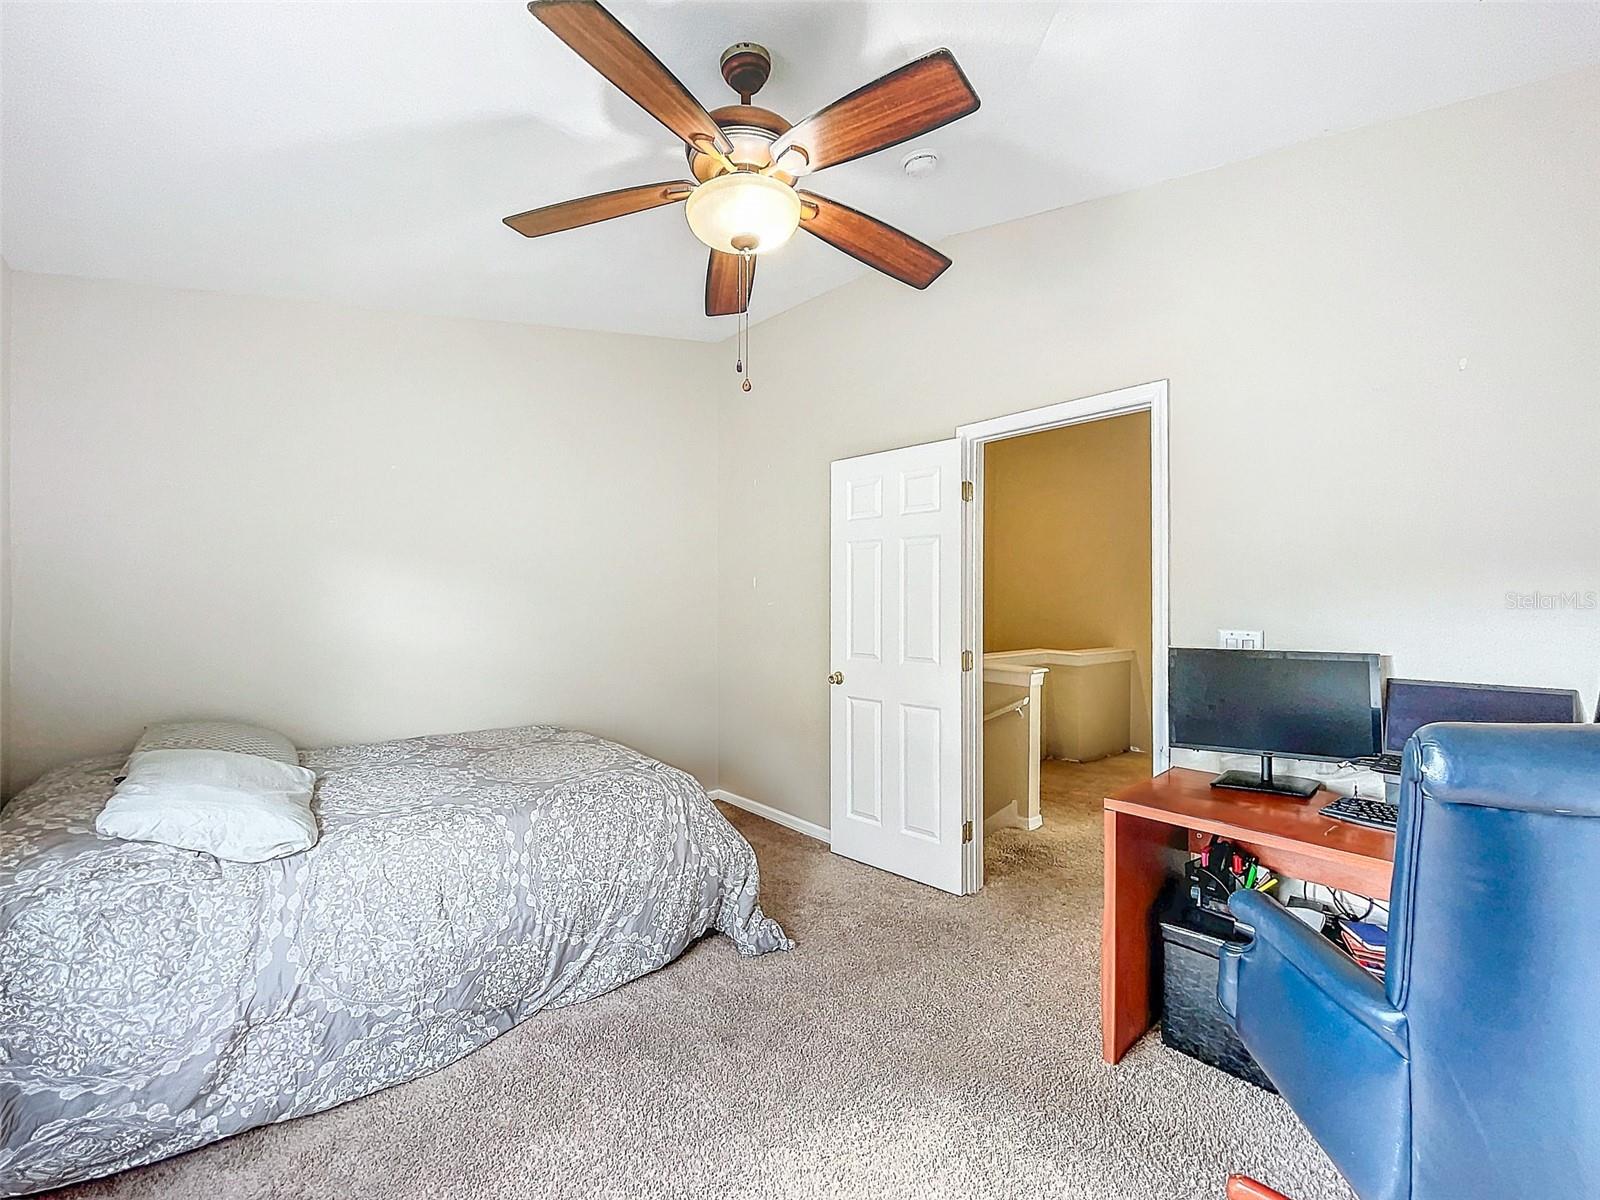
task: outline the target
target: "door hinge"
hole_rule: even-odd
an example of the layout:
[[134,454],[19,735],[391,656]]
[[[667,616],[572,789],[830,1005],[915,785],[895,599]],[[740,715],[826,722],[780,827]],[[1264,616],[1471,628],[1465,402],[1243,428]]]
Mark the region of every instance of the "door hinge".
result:
[[961,489],[963,502],[971,502],[974,498],[974,485],[972,481],[968,480],[963,480]]
[[974,663],[973,652],[969,650],[963,650],[961,658],[962,672],[969,672],[973,669]]
[[972,820],[963,821],[962,830],[962,844],[973,842],[974,832],[974,824]]

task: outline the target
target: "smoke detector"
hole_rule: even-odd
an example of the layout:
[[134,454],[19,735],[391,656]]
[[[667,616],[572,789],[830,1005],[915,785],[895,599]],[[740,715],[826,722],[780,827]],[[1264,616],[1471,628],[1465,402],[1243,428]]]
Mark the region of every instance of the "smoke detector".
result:
[[907,176],[914,179],[925,177],[935,171],[939,162],[939,156],[935,150],[925,148],[911,151],[902,160],[902,169]]

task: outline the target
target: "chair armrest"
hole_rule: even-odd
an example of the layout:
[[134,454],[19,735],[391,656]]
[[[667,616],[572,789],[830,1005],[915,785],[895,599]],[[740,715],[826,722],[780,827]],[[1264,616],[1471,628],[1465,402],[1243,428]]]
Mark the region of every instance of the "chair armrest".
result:
[[1224,946],[1219,973],[1219,998],[1248,1050],[1363,1200],[1407,1200],[1410,1194],[1411,1129],[1409,1039],[1405,1014],[1389,1004],[1380,983],[1267,895],[1242,891],[1229,900],[1234,914],[1255,933],[1250,943]]
[[1409,1053],[1404,1016],[1387,1001],[1382,984],[1326,939],[1296,918],[1274,899],[1259,892],[1241,891],[1231,896],[1229,906],[1237,920],[1255,935],[1251,943],[1225,946],[1219,978],[1219,998],[1226,1012],[1237,1022],[1239,964],[1258,942],[1266,942],[1275,954],[1304,977],[1308,984],[1403,1055]]

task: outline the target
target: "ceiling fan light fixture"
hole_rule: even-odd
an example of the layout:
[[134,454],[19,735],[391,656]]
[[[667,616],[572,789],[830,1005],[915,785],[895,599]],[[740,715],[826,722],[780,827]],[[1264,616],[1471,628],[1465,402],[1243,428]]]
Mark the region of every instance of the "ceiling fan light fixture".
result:
[[694,236],[711,248],[725,253],[748,251],[760,254],[780,247],[794,234],[801,220],[801,203],[794,188],[779,180],[750,170],[719,175],[698,185],[685,202],[685,215]]

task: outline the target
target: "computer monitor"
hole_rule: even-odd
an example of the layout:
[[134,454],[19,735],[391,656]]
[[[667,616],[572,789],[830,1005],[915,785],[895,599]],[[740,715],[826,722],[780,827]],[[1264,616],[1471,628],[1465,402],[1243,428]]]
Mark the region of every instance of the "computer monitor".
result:
[[1505,723],[1571,723],[1581,720],[1580,700],[1576,690],[1474,684],[1391,678],[1384,684],[1384,752],[1400,754],[1407,740],[1419,727],[1436,722]]
[[1213,780],[1212,786],[1310,797],[1320,786],[1310,779],[1273,776],[1273,756],[1338,762],[1377,754],[1381,733],[1380,657],[1372,654],[1172,648],[1169,652],[1169,741],[1173,747],[1227,753],[1260,755],[1261,771],[1229,771]]

